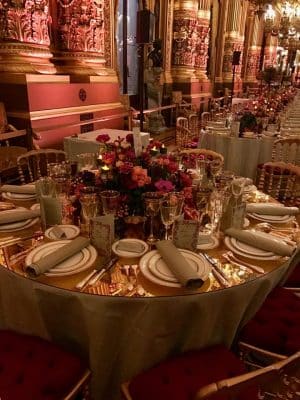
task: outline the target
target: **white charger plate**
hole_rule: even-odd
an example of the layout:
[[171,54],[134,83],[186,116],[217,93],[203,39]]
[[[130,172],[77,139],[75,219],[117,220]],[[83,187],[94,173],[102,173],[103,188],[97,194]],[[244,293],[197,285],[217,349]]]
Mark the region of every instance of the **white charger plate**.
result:
[[288,223],[294,220],[295,218],[294,216],[288,215],[281,216],[265,215],[253,213],[248,213],[247,215],[252,218],[259,221],[273,223],[279,224]]
[[252,255],[238,249],[233,245],[231,241],[229,236],[226,236],[224,240],[224,243],[228,249],[232,251],[234,253],[247,258],[258,260],[266,260],[264,261],[273,260],[277,260],[281,258],[281,256],[280,255],[266,256]]
[[205,250],[217,248],[219,245],[219,241],[217,237],[213,235],[211,236],[210,237],[210,242],[201,244],[197,244],[197,249],[201,250]]
[[[97,251],[93,246],[89,245],[71,257],[70,257],[61,263],[57,265],[49,271],[44,274],[50,276],[63,276],[72,275],[85,270],[89,268],[93,263],[96,259],[97,255]],[[63,240],[47,243],[37,247],[28,254],[25,260],[25,265],[30,265],[35,262],[39,261],[43,257],[45,257],[51,253],[57,251],[62,247],[70,242],[70,240]]]
[[[168,267],[164,267],[161,262],[159,266],[159,271],[156,267],[156,276],[150,269],[150,265],[151,259],[159,254],[157,250],[152,250],[141,258],[139,265],[142,273],[148,280],[161,286],[169,287],[182,288],[182,285],[176,280],[174,281],[166,280],[166,274],[168,279],[175,276],[171,272]],[[198,266],[199,270],[198,269],[199,275],[204,280],[208,279],[209,275],[211,269],[209,263],[200,255],[194,253],[188,250],[180,249],[180,251],[191,256]]]
[[[112,247],[112,251],[117,255],[120,257],[127,258],[135,258],[143,256],[148,250],[149,247],[147,243],[141,240],[132,238],[133,239],[122,239],[113,243]],[[118,246],[122,241],[123,243],[127,242],[128,244],[133,243],[140,243],[143,247],[143,251],[139,252],[140,253],[127,251],[119,250],[118,251]]]
[[[0,225],[0,232],[14,232],[26,229],[31,226],[37,223],[39,219],[38,217],[36,218],[32,218],[7,224]],[[17,207],[17,208],[10,210],[4,211],[10,213],[8,212],[14,213],[19,210],[22,211],[28,210],[24,207]]]
[[[77,237],[80,233],[80,228],[74,225],[58,225],[59,228],[62,229],[65,234],[64,240],[65,239],[73,239]],[[50,227],[45,231],[45,235],[48,239],[53,240],[61,240],[61,239],[56,237],[53,232],[53,228],[55,227]]]
[[4,199],[11,200],[31,200],[36,198],[38,196],[35,194],[15,193],[9,192],[5,192],[1,194]]

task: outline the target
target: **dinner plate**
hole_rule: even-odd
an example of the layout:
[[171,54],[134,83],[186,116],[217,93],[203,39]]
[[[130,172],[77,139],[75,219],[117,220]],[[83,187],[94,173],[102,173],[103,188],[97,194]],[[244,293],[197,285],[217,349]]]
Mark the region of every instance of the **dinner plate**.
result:
[[[80,233],[80,228],[74,225],[57,225],[65,234],[64,239],[73,239],[79,235]],[[61,239],[56,237],[53,231],[54,227],[50,227],[45,231],[45,235],[48,239],[53,240],[61,240]]]
[[[179,283],[177,279],[164,261],[161,255],[158,252],[149,260],[148,265],[149,270],[157,277],[162,280],[166,280],[171,282],[175,282]],[[194,253],[183,249],[179,251],[184,257],[192,268],[200,275],[203,280],[207,279],[208,275],[205,266],[207,264],[203,258],[199,255]]]
[[264,257],[273,256],[276,255],[272,252],[263,250],[250,245],[240,241],[235,238],[231,237],[230,238],[231,243],[236,249],[248,254],[256,256],[262,256]]
[[[141,259],[139,264],[142,274],[150,281],[161,286],[169,287],[182,288],[182,285],[178,281],[173,279],[173,281],[167,280],[174,276],[166,265],[166,269],[160,261],[158,268],[155,268],[156,276],[150,269],[150,263],[152,258],[158,255],[160,256],[157,250],[153,250],[144,255]],[[210,266],[207,262],[202,256],[189,251],[190,250],[178,249],[182,252],[185,253],[185,257],[188,253],[189,256],[193,257],[194,262],[196,262],[199,274],[203,280],[207,280],[210,272]]]
[[[134,258],[143,256],[148,250],[149,247],[147,243],[141,240],[132,238],[133,239],[122,239],[118,241],[117,241],[112,245],[112,249],[114,253],[120,257],[127,258]],[[131,244],[138,243],[142,245],[143,249],[143,250],[139,252],[134,252],[121,250],[117,249],[121,242],[129,245]]]
[[[44,274],[46,275],[55,277],[71,275],[75,274],[89,268],[95,261],[97,256],[97,251],[93,246],[89,245],[81,250],[77,253],[59,264]],[[29,265],[40,260],[41,258],[45,257],[51,253],[57,251],[62,247],[70,242],[70,240],[63,240],[59,241],[53,242],[39,246],[30,252],[27,256],[25,260],[25,264]]]
[[197,249],[202,250],[214,249],[214,248],[218,247],[219,243],[219,241],[217,237],[213,235],[208,239],[211,240],[207,243],[197,244]]
[[[14,232],[26,229],[31,226],[38,222],[38,217],[36,218],[32,218],[24,220],[11,223],[5,224],[0,225],[0,232]],[[16,209],[4,211],[7,212],[14,213],[18,210],[22,211],[27,210],[25,207],[17,207]]]
[[248,213],[247,215],[252,218],[259,221],[273,223],[279,224],[282,223],[288,223],[294,220],[296,218],[292,215],[286,215],[280,216],[266,215],[254,213]]
[[4,199],[13,200],[31,200],[36,198],[38,196],[35,194],[15,193],[9,192],[5,192],[1,194]]
[[232,243],[229,236],[226,236],[224,240],[224,243],[228,249],[229,249],[234,253],[241,256],[252,259],[259,260],[266,260],[264,261],[273,260],[277,260],[281,258],[281,256],[279,255],[268,256],[252,255],[244,252],[236,248]]

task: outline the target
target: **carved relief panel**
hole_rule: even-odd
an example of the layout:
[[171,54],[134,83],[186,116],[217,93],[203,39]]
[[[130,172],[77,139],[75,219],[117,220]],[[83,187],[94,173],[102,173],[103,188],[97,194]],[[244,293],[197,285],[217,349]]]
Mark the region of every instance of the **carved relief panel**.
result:
[[42,45],[50,45],[49,32],[48,28],[50,20],[49,13],[48,0],[0,0],[0,41],[16,41],[24,43],[30,43]]
[[198,40],[197,23],[196,19],[178,18],[174,20],[173,27],[174,34],[173,35],[172,62],[173,66],[188,66],[193,67],[195,63],[195,60],[197,53]]
[[105,27],[104,24],[104,0],[58,0],[58,7],[57,11],[58,15],[58,48],[61,50],[65,50],[89,52],[96,52],[103,56],[104,56]]

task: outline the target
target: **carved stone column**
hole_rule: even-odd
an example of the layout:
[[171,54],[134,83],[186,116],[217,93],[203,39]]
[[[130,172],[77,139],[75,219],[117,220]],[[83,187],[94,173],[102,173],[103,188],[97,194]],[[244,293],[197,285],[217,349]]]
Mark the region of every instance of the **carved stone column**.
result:
[[173,40],[172,51],[172,72],[173,80],[179,82],[191,82],[195,77],[195,60],[197,53],[198,38],[197,29],[197,21],[198,1],[194,0],[174,0]]
[[262,32],[263,28],[262,26],[262,22],[259,18],[258,15],[254,15],[251,19],[252,25],[252,29],[249,33],[249,45],[247,54],[247,58],[245,60],[245,66],[244,81],[245,85],[252,85],[252,86],[257,84],[257,77],[260,59],[261,53]]
[[222,74],[223,66],[225,40],[226,24],[228,13],[229,0],[220,0],[218,11],[217,30],[217,34],[215,42],[216,43],[215,60],[214,66],[215,76],[215,81],[214,90],[216,97],[218,94],[218,89],[223,89],[223,72]]
[[111,0],[58,0],[52,2],[52,7],[54,39],[54,61],[60,73],[91,75],[108,75],[106,68],[112,66],[112,33],[114,17],[113,6]]
[[208,81],[207,72],[208,51],[209,45],[210,19],[210,0],[199,0],[199,7],[197,19],[197,31],[198,37],[195,62],[196,75],[200,81]]
[[48,28],[51,21],[49,14],[49,5],[48,0],[0,0],[0,72],[27,73],[39,73],[52,74],[56,72],[54,67],[50,60],[52,55],[49,49],[50,41]]
[[[243,43],[240,36],[240,20],[242,17],[242,13],[241,4],[240,0],[231,0],[228,5],[228,14],[227,18],[225,40],[224,49],[223,66],[222,70],[223,74],[223,83],[229,85],[232,81],[232,59],[234,51],[243,51]],[[236,69],[236,82],[238,82],[240,75],[240,65]]]
[[266,37],[266,42],[264,54],[264,68],[268,67],[269,66],[274,66],[276,63],[277,51],[278,41],[278,37],[274,36],[270,33],[268,33]]

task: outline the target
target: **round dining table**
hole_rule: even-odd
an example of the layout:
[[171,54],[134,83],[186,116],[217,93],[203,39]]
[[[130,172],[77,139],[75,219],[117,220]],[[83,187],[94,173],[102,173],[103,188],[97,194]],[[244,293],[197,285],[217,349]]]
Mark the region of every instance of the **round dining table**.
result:
[[[241,327],[254,315],[268,294],[283,278],[291,264],[289,258],[283,257],[275,261],[254,261],[264,269],[266,273],[227,288],[218,287],[211,275],[201,289],[191,290],[180,288],[166,288],[150,282],[138,271],[137,280],[145,290],[146,296],[134,296],[106,295],[89,292],[80,292],[75,287],[90,271],[84,271],[71,276],[59,277],[49,277],[42,275],[35,279],[29,278],[19,266],[13,267],[5,262],[5,256],[0,270],[0,297],[1,329],[10,329],[29,334],[37,335],[60,344],[86,359],[92,372],[91,385],[91,392],[93,400],[121,400],[120,385],[138,373],[175,354],[222,343],[229,347],[233,344]],[[218,248],[205,251],[209,255],[220,259],[226,248],[221,239]],[[29,232],[20,231],[9,235],[24,237],[29,235],[39,227],[34,225]],[[9,255],[8,249],[1,245],[8,234],[0,233],[0,248],[4,249],[3,255]],[[125,262],[139,264],[138,258]]]

